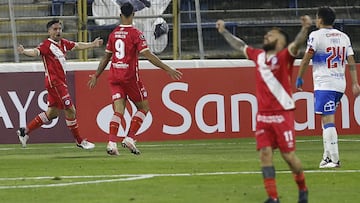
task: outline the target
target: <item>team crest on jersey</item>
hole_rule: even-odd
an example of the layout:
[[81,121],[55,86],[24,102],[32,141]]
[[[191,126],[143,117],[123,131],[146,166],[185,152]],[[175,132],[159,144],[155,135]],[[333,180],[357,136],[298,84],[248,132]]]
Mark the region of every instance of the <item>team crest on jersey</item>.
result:
[[273,56],[270,61],[270,63],[271,63],[269,68],[272,70],[278,69],[280,66],[278,64],[278,58],[275,56]]
[[271,61],[271,65],[273,65],[273,66],[277,64],[278,63],[278,59],[275,55],[274,57],[272,57]]
[[64,104],[67,108],[68,105],[69,107],[71,103],[70,99],[66,99],[64,102]]

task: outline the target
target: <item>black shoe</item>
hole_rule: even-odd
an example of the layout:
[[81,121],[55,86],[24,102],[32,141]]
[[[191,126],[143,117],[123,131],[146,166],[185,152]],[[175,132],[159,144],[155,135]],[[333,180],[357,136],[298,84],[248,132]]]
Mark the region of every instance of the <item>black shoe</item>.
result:
[[308,203],[308,190],[306,189],[307,190],[299,191],[299,199],[298,203]]
[[273,199],[269,197],[264,203],[280,203],[279,199]]
[[25,149],[28,140],[29,138],[29,137],[25,132],[25,128],[19,128],[16,133],[18,136],[20,142],[23,148],[24,147]]

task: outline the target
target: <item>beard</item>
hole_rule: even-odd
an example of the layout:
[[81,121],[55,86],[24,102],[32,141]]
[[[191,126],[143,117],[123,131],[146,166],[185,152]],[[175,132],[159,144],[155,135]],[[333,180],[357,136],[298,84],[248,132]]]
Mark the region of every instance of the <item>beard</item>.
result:
[[277,40],[274,41],[270,43],[265,44],[264,43],[262,48],[266,51],[270,51],[275,50],[277,42]]

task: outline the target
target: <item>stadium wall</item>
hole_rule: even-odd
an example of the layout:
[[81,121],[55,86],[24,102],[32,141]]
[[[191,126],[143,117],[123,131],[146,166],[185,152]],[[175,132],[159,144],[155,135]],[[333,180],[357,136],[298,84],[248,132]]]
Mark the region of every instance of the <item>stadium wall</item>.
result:
[[[252,137],[255,129],[255,114],[257,110],[257,101],[255,95],[255,83],[253,63],[247,60],[170,60],[165,62],[171,66],[180,69],[184,74],[182,80],[174,81],[163,71],[155,67],[146,61],[140,61],[141,76],[149,95],[149,99],[151,110],[138,133],[137,141],[153,141],[199,139],[231,138]],[[19,126],[24,126],[35,116],[42,111],[46,110],[46,92],[44,88],[44,76],[42,63],[6,63],[0,65],[0,143],[19,143],[15,132]],[[110,91],[107,82],[107,71],[101,76],[95,89],[90,90],[87,86],[89,75],[94,73],[99,62],[68,62],[68,76],[69,90],[76,105],[81,133],[91,141],[100,142],[107,142],[108,124],[112,115]],[[320,118],[314,115],[311,70],[307,70],[305,78],[304,92],[296,92],[294,86],[294,98],[296,102],[295,125],[297,135],[321,135],[321,127]],[[348,87],[336,116],[336,122],[339,134],[346,135],[360,133],[360,97],[354,98],[351,92],[350,78],[348,74]],[[73,139],[65,125],[64,116],[60,114],[60,117],[34,131],[31,136],[30,143],[72,142]],[[135,108],[133,104],[128,104],[124,119],[129,127],[130,117],[134,112]],[[299,61],[296,61],[293,78],[296,77]],[[123,136],[127,129],[120,129],[118,136]]]

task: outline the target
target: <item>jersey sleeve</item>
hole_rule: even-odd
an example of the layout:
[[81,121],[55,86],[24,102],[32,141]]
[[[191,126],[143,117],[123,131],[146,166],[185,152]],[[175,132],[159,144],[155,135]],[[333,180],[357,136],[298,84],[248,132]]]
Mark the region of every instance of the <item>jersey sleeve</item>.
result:
[[108,42],[107,42],[105,51],[109,53],[113,53],[114,51],[114,42],[113,44],[114,39],[114,35],[112,33],[110,34],[109,34],[108,38]]
[[64,45],[66,48],[66,50],[71,50],[75,47],[76,43],[74,41],[66,40],[68,39],[63,39],[62,43],[64,43]]
[[148,49],[148,47],[145,37],[141,31],[138,31],[136,36],[135,37],[135,41],[136,47],[139,52],[141,52],[147,49]]
[[316,46],[317,40],[316,36],[314,32],[310,33],[310,34],[308,38],[306,52],[308,52],[312,53],[316,52],[316,48],[317,50]]
[[261,51],[260,49],[256,49],[250,46],[246,46],[245,49],[244,53],[245,53],[246,56],[249,60],[256,61],[256,59],[258,55]]
[[49,50],[46,45],[48,43],[45,43],[45,41],[41,43],[36,47],[40,52],[40,55],[45,55],[50,52],[49,51]]
[[346,35],[347,42],[348,46],[346,50],[347,50],[346,55],[347,56],[354,55],[354,52],[352,47],[350,38]]
[[284,49],[279,53],[282,54],[284,57],[286,62],[287,61],[288,63],[288,67],[292,67],[295,60],[295,56],[292,55],[289,49],[290,48],[286,48]]

